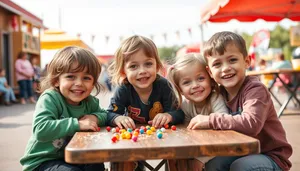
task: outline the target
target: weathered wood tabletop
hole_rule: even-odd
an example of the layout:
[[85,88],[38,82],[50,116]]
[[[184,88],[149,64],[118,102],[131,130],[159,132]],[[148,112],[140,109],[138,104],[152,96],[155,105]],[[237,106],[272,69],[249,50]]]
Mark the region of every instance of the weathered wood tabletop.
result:
[[300,72],[300,70],[286,69],[278,69],[274,70],[270,70],[256,71],[247,71],[247,73],[245,74],[254,76],[257,75],[265,75],[280,74],[299,74]]
[[65,160],[69,163],[76,163],[80,164],[87,163],[113,162],[134,161],[152,159],[163,159],[186,158],[201,156],[237,156],[258,153],[260,152],[260,144],[258,140],[248,136],[232,131],[198,130],[188,130],[182,125],[177,127],[176,132],[168,128],[163,134],[163,139],[158,139],[155,132],[152,135],[140,134],[136,143],[130,140],[120,140],[115,143],[111,142],[112,132],[108,132],[102,127],[100,132],[77,132],[65,149]]

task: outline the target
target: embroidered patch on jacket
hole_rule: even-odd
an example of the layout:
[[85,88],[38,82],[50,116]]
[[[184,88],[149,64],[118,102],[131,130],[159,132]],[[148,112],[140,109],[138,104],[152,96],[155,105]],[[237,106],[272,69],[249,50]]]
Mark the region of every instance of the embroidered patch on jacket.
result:
[[132,107],[133,106],[128,106],[128,116],[132,118],[132,119],[137,121],[141,123],[146,123],[146,119],[143,117],[138,116],[141,114],[141,109]]
[[59,149],[64,145],[64,141],[66,141],[62,138],[61,138],[54,140],[52,143],[52,144],[55,148]]
[[118,106],[115,104],[113,104],[113,110],[114,112],[118,110]]
[[156,102],[152,105],[154,106],[150,109],[149,114],[149,119],[152,120],[153,120],[155,116],[159,113],[162,113],[163,112],[163,108],[161,103],[160,102]]

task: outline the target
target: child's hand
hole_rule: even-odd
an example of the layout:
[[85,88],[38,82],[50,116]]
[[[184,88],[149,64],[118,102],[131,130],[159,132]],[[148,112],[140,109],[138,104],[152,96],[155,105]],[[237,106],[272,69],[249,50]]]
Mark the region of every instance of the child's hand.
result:
[[201,129],[205,129],[209,128],[209,116],[203,115],[198,115],[193,118],[192,119],[187,127],[187,129],[195,129],[199,128]]
[[98,131],[98,127],[97,122],[90,120],[92,119],[86,118],[82,118],[78,120],[80,129],[82,131],[91,131],[89,130],[94,131]]
[[190,169],[191,167],[193,171],[202,171],[205,165],[205,164],[200,161],[196,159],[192,159],[194,160],[189,160],[188,164]]
[[130,117],[126,116],[119,116],[114,119],[114,123],[120,128],[123,128],[123,125],[127,130],[127,128],[131,128],[133,129],[135,128],[135,124],[134,122]]
[[158,113],[154,118],[153,120],[148,122],[148,123],[157,128],[159,128],[166,124],[167,124],[172,121],[172,116],[168,113]]

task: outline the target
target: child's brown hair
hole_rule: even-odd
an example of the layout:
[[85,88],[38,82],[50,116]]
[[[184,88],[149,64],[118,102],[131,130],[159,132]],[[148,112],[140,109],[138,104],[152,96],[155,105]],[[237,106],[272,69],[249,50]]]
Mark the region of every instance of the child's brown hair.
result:
[[[55,86],[55,84],[58,80],[60,75],[64,73],[70,72],[79,72],[84,70],[87,69],[87,73],[91,75],[94,79],[94,85],[97,91],[96,94],[100,94],[99,93],[102,88],[101,84],[97,81],[99,76],[101,72],[101,66],[97,58],[93,53],[86,49],[74,46],[69,46],[62,49],[57,52],[52,60],[49,64],[47,68],[47,74],[42,80],[40,84],[40,88],[39,92],[41,93],[47,89],[52,88],[57,89],[55,90],[59,91]],[[71,67],[73,63],[77,63],[77,65],[75,69],[71,71]]]
[[227,31],[222,31],[224,32],[219,32],[213,35],[204,45],[203,51],[203,55],[206,59],[207,61],[207,57],[211,56],[214,54],[216,54],[223,55],[226,50],[227,45],[230,44],[234,44],[239,50],[243,55],[244,57],[248,56],[245,40],[244,41],[243,37],[235,33]]
[[112,83],[116,85],[120,85],[126,82],[126,78],[124,78],[124,68],[125,62],[129,59],[131,55],[139,51],[139,50],[143,50],[146,56],[155,58],[157,66],[157,70],[160,70],[163,66],[163,65],[158,55],[157,48],[153,41],[150,39],[142,36],[136,35],[130,37],[123,41],[117,50],[115,54],[115,57],[113,61],[110,65],[108,69],[109,73],[110,74]]

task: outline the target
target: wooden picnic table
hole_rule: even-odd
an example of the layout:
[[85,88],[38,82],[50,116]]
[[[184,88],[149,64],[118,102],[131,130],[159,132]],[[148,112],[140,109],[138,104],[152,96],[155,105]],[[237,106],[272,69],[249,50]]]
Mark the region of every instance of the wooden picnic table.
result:
[[[168,128],[163,134],[163,139],[158,139],[155,132],[152,135],[140,134],[136,143],[130,140],[120,140],[115,143],[111,141],[113,134],[112,132],[108,132],[102,127],[100,132],[77,132],[71,140],[65,149],[65,158],[66,162],[76,164],[110,162],[114,162],[112,167],[116,170],[132,170],[127,167],[125,162],[132,161],[140,161],[152,159],[180,159],[191,158],[201,156],[239,156],[260,153],[260,144],[258,140],[234,131],[208,130],[188,130],[185,125],[177,126],[176,132]],[[159,169],[149,166],[150,170],[157,170]],[[162,166],[166,160],[163,160],[158,167]]]
[[[298,105],[299,108],[300,106],[300,100],[297,96],[297,90],[299,86],[300,88],[300,70],[288,69],[279,69],[275,70],[271,70],[255,71],[247,71],[247,75],[255,76],[266,75],[273,75],[273,80],[270,86],[268,86],[268,88],[270,93],[279,105],[281,106],[278,112],[277,113],[278,117],[280,117],[286,108],[290,100],[294,99]],[[287,90],[288,95],[288,99],[286,99],[282,104],[281,102],[271,90],[276,82],[278,80],[282,83],[283,87]],[[287,74],[292,76],[294,80],[295,85],[292,86],[292,87],[288,85],[280,78],[280,74]]]

